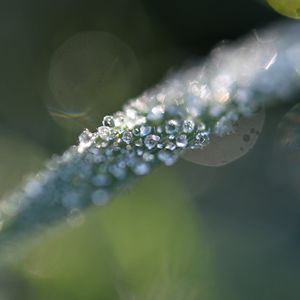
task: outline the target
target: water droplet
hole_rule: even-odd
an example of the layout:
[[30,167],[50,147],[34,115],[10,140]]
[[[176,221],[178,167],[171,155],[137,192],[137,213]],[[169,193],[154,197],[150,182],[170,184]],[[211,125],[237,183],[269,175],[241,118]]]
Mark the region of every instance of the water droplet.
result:
[[105,126],[102,126],[98,127],[98,133],[100,138],[104,141],[109,141],[111,137],[111,131],[109,127]]
[[113,116],[107,115],[109,116],[105,116],[103,119],[103,123],[102,121],[103,126],[112,127],[116,126],[115,125],[114,119]]
[[152,154],[148,152],[145,152],[143,155],[143,160],[147,162],[150,162],[154,160],[155,158],[156,157]]
[[188,144],[188,140],[186,135],[184,134],[179,135],[176,139],[176,145],[180,148],[185,148]]
[[142,156],[144,152],[144,150],[142,149],[137,149],[136,152],[138,156]]
[[201,149],[208,144],[210,139],[209,137],[209,133],[207,132],[199,132],[195,137],[194,143],[192,144],[191,149]]
[[206,125],[202,122],[200,121],[197,125],[197,131],[202,131],[206,130]]
[[145,138],[144,143],[147,148],[147,149],[151,150],[151,149],[155,148],[160,139],[160,137],[156,135],[149,135]]
[[161,126],[157,126],[155,129],[155,133],[160,134],[164,133],[163,132],[163,127]]
[[172,151],[174,151],[176,149],[176,145],[172,142],[168,142],[165,147],[165,149]]
[[91,196],[91,199],[94,204],[97,205],[101,206],[106,204],[108,202],[109,198],[109,194],[106,190],[102,189],[97,189],[99,190],[94,191]]
[[140,128],[140,136],[143,137],[149,135],[151,133],[152,127],[148,125],[142,125]]
[[122,135],[122,141],[128,145],[129,144],[130,144],[133,137],[132,133],[129,131],[124,131]]
[[136,175],[141,176],[148,174],[150,172],[150,168],[149,164],[148,164],[144,162],[139,162],[135,164],[132,170],[133,170],[133,171]]
[[160,106],[155,106],[150,112],[147,116],[147,119],[151,121],[156,121],[161,120],[164,114],[164,109],[163,107],[159,105]]
[[102,174],[98,174],[100,175],[96,175],[92,180],[93,184],[96,186],[101,187],[108,186],[111,182],[111,178],[109,176]]
[[86,144],[90,143],[91,139],[93,135],[88,129],[86,129],[80,134],[79,139],[79,143],[82,144]]
[[119,127],[123,127],[121,126],[125,125],[126,116],[125,115],[123,112],[117,112],[114,117],[114,120],[115,126]]
[[43,187],[39,180],[33,179],[31,181],[30,179],[26,185],[25,184],[24,190],[28,197],[34,198],[35,197],[39,195],[43,192]]
[[142,147],[143,145],[143,141],[140,137],[139,139],[135,141],[135,146],[138,147]]
[[87,148],[92,145],[93,141],[93,134],[87,129],[86,129],[80,134],[79,139],[78,152],[81,153]]
[[178,159],[177,155],[170,151],[166,150],[161,150],[160,152],[159,150],[158,156],[157,156],[159,160],[163,162],[166,166],[170,166],[174,164],[177,160]]
[[192,133],[195,127],[195,123],[191,120],[185,120],[183,123],[182,129],[184,133],[188,133],[186,134]]
[[77,192],[71,191],[72,192],[67,192],[62,198],[62,202],[63,206],[69,209],[77,208],[78,207],[80,203],[79,202],[79,196]]
[[176,134],[178,130],[179,126],[179,125],[178,121],[174,120],[169,120],[166,125],[165,128],[166,133],[169,134]]
[[120,180],[124,180],[126,177],[127,173],[126,168],[121,166],[117,164],[112,164],[114,165],[109,166],[109,172],[116,178]]
[[138,137],[139,135],[140,137],[140,128],[136,127],[134,128],[133,128],[132,132],[134,136]]

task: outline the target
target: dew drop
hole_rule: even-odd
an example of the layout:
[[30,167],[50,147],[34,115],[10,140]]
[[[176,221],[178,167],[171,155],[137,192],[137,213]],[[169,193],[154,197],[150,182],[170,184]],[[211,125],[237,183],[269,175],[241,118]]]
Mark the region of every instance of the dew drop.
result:
[[116,126],[115,125],[114,119],[113,116],[105,116],[103,119],[103,123],[102,121],[103,126],[112,127]]
[[179,127],[179,123],[175,120],[169,120],[166,125],[165,128],[166,133],[172,135],[177,133]]
[[142,125],[140,128],[140,136],[143,137],[147,136],[148,135],[151,133],[152,127],[148,125]]
[[83,145],[85,145],[90,144],[92,136],[92,133],[87,129],[86,129],[80,134],[79,139],[79,143]]
[[165,147],[165,149],[172,151],[174,151],[176,149],[176,145],[172,142],[168,142]]
[[94,191],[91,196],[91,199],[94,204],[97,205],[101,206],[106,204],[107,203],[109,199],[109,195],[107,191],[103,189],[99,189],[95,191]]
[[157,156],[159,160],[165,164],[166,166],[170,166],[174,164],[177,160],[178,159],[177,155],[176,155],[170,151],[166,150],[160,150]]
[[144,158],[142,159],[146,162],[152,162],[155,158],[156,157],[152,154],[148,152],[145,152],[142,157]]
[[134,165],[132,169],[135,174],[139,176],[142,176],[148,174],[150,172],[150,168],[149,164],[142,162],[140,162],[135,165]]
[[186,135],[184,134],[179,135],[176,139],[176,143],[177,147],[182,148],[183,148],[187,147],[188,143],[188,140]]
[[188,133],[186,134],[192,133],[195,127],[195,123],[191,120],[185,120],[183,123],[182,129],[184,133]]
[[100,175],[96,175],[92,180],[93,184],[96,186],[101,187],[108,186],[111,182],[110,176],[109,178],[108,176],[103,174],[98,174]]
[[201,149],[203,148],[209,143],[210,137],[208,132],[199,132],[201,133],[197,133],[196,137],[195,135],[195,140],[193,144],[191,145],[191,149]]
[[133,134],[129,131],[124,131],[122,135],[122,141],[127,144],[127,145],[131,143],[133,136]]
[[140,128],[136,127],[134,128],[133,128],[132,132],[134,136],[139,137],[140,135]]
[[126,178],[127,174],[126,168],[119,166],[121,165],[115,164],[113,164],[109,166],[109,171],[116,179],[123,180]]
[[105,126],[102,126],[98,127],[98,133],[100,138],[104,141],[109,141],[111,137],[111,132],[109,127]]
[[143,145],[143,140],[140,138],[135,141],[135,146],[138,147],[142,147]]
[[72,192],[67,192],[62,198],[62,202],[63,206],[69,209],[72,209],[78,207],[79,203],[79,196],[77,192],[71,191]]
[[142,149],[137,149],[136,152],[138,156],[142,156],[144,152],[144,150]]
[[124,126],[126,118],[125,114],[122,112],[117,112],[114,117],[114,120],[115,126],[120,127]]
[[157,121],[162,119],[164,113],[164,109],[163,107],[159,105],[159,106],[154,107],[147,116],[147,119],[151,121]]
[[144,143],[147,148],[147,149],[151,150],[151,149],[155,148],[160,139],[160,137],[156,135],[151,134],[153,135],[149,135],[144,139]]

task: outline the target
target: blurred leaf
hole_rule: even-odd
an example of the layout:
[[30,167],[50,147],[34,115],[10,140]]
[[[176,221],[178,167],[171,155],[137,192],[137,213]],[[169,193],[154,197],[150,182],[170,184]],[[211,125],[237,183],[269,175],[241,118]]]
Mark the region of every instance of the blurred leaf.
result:
[[201,233],[190,202],[181,186],[180,182],[164,169],[159,169],[150,177],[138,182],[133,191],[129,191],[127,195],[120,196],[109,206],[88,212],[83,226],[64,230],[60,229],[45,240],[32,252],[22,264],[23,271],[28,279],[33,293],[32,299],[104,299],[188,299],[214,299],[212,263],[208,247]]

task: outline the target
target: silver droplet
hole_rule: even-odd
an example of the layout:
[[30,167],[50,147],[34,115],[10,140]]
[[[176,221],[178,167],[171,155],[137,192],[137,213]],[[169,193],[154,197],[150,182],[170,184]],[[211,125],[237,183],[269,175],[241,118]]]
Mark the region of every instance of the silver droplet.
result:
[[179,135],[176,139],[176,143],[177,147],[182,148],[183,148],[187,147],[188,143],[188,140],[186,135],[184,134]]
[[100,138],[104,141],[109,141],[111,137],[111,131],[109,127],[105,126],[102,126],[98,127],[98,133]]
[[102,174],[98,174],[100,175],[96,175],[92,180],[92,181],[94,185],[99,187],[108,186],[111,182],[111,178],[109,176]]
[[151,150],[151,149],[155,148],[160,139],[160,137],[156,135],[151,134],[153,135],[149,135],[145,138],[144,143],[147,148],[147,149]]
[[142,125],[140,128],[140,136],[143,137],[149,135],[151,133],[152,127],[148,125]]
[[174,120],[169,120],[166,125],[165,128],[166,133],[172,135],[177,133],[178,131],[179,125],[178,121]]
[[139,176],[145,175],[149,173],[150,171],[150,167],[147,163],[143,162],[139,162],[132,168],[134,169],[132,169],[135,174]]
[[172,142],[168,142],[165,147],[165,149],[172,151],[174,151],[176,149],[176,145]]
[[155,158],[156,157],[152,154],[148,152],[145,152],[143,155],[143,160],[147,162],[150,162],[154,160]]
[[177,155],[170,151],[166,150],[161,150],[160,152],[159,150],[158,156],[157,156],[159,160],[165,164],[166,166],[170,166],[174,164],[177,160],[178,159]]
[[102,121],[103,126],[112,127],[116,126],[115,125],[114,119],[113,116],[107,115],[109,116],[105,116],[103,119],[103,123]]
[[183,132],[188,134],[193,132],[195,127],[195,123],[191,120],[185,120],[183,123],[182,128]]
[[97,205],[101,206],[106,204],[107,203],[109,199],[109,195],[107,191],[103,189],[99,189],[95,191],[94,191],[91,196],[91,199],[94,204]]
[[92,136],[93,136],[91,132],[87,129],[86,129],[80,134],[79,139],[79,143],[82,144],[86,144],[90,143]]
[[128,145],[129,144],[130,144],[133,137],[133,134],[129,131],[124,131],[122,135],[122,141]]

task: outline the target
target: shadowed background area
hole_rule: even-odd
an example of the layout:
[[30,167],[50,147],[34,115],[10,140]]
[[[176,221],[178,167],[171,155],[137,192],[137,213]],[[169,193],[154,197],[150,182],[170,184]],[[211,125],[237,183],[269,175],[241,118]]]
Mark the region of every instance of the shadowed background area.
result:
[[[182,160],[171,169],[161,168],[141,180],[106,207],[72,215],[68,220],[40,239],[39,243],[19,261],[0,271],[0,299],[135,299],[237,300],[256,299],[299,299],[299,226],[300,222],[299,179],[298,109],[286,114],[293,106],[283,105],[266,112],[265,125],[256,145],[248,154],[231,164],[219,168],[199,166]],[[126,100],[134,97],[160,80],[168,71],[206,56],[210,49],[223,40],[231,40],[276,21],[285,20],[261,1],[177,0],[113,0],[109,1],[71,0],[46,0],[42,1],[0,0],[0,193],[1,197],[21,183],[24,176],[41,168],[45,160],[55,153],[59,154],[70,145],[76,143],[78,134],[86,127],[93,129],[98,125],[103,116],[119,109]]]

